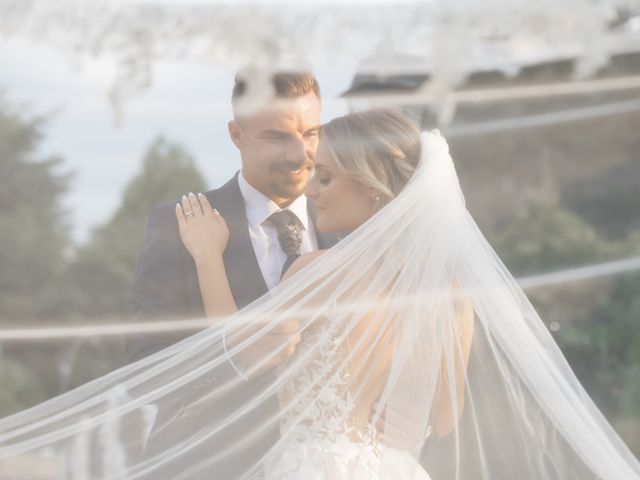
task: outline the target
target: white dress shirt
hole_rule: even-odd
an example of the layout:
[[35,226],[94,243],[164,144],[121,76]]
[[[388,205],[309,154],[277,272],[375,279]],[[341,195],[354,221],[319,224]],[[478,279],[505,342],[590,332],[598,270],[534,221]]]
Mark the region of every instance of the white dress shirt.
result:
[[[269,289],[274,288],[280,281],[281,271],[287,257],[280,245],[276,228],[267,220],[271,215],[281,209],[278,205],[248,183],[241,171],[238,177],[239,187],[245,203],[249,233],[254,251],[264,279]],[[307,207],[307,199],[303,194],[286,208],[295,214],[303,226],[300,254],[304,254],[318,249],[316,234],[313,224],[309,221]]]

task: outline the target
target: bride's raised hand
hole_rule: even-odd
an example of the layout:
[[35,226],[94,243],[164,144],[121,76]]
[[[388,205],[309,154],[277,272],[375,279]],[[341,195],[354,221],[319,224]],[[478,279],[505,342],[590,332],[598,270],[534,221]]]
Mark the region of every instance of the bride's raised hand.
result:
[[205,196],[201,192],[197,195],[191,193],[183,196],[181,202],[176,204],[176,214],[181,240],[196,263],[206,261],[217,256],[221,256],[225,249],[229,238],[229,232],[225,220],[211,205]]

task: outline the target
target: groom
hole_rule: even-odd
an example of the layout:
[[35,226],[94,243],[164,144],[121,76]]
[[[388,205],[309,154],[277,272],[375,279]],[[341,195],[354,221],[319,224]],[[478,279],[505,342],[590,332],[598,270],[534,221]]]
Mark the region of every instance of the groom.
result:
[[[219,211],[226,221],[229,229],[229,240],[223,258],[231,289],[238,308],[242,308],[267,292],[279,283],[281,272],[288,255],[281,245],[276,227],[267,219],[282,208],[293,213],[293,221],[303,237],[298,255],[322,248],[330,248],[335,242],[335,237],[316,233],[313,211],[302,193],[313,170],[320,126],[320,92],[317,80],[311,73],[278,73],[271,78],[275,98],[257,111],[245,113],[248,81],[237,75],[232,97],[234,117],[228,124],[230,137],[240,152],[242,170],[220,188],[205,193],[211,205]],[[133,312],[136,318],[202,318],[204,313],[194,262],[180,240],[175,214],[175,203],[155,206],[148,224],[146,238],[136,271],[132,291]],[[127,346],[129,360],[134,361],[171,344],[180,339],[147,335],[133,340]],[[251,352],[245,352],[249,364]]]
[[[279,283],[282,270],[297,255],[332,246],[337,238],[316,232],[313,210],[302,193],[313,171],[320,130],[320,89],[316,79],[311,73],[276,73],[271,80],[273,96],[257,109],[247,110],[258,96],[252,89],[254,79],[237,74],[232,96],[234,118],[228,125],[230,137],[240,152],[242,170],[220,188],[204,193],[210,203],[225,218],[229,231],[229,240],[224,255],[224,262],[231,289],[238,308],[242,308],[269,291]],[[205,316],[194,262],[181,242],[175,215],[175,203],[156,206],[152,212],[132,288],[133,313],[136,318],[171,319],[201,318]],[[159,411],[144,453],[150,457],[166,449],[163,426],[168,425],[192,434],[200,427],[191,421],[180,423],[180,411],[192,407],[177,402]],[[251,364],[280,340],[270,334],[269,344],[259,341],[226,363],[212,375],[191,388],[205,392],[223,379],[242,374],[242,364]],[[242,458],[229,458],[215,465],[219,478],[234,478],[262,455],[277,438],[278,433],[275,427],[267,440],[243,453]],[[130,362],[140,359],[180,340],[178,336],[145,335],[130,340],[126,346]],[[283,210],[288,212],[285,217],[302,237],[298,252],[290,252],[286,241],[269,219],[273,214]],[[286,349],[269,364],[269,370],[245,382],[238,394],[249,398],[254,390],[262,384],[272,382],[273,368],[284,361],[294,352]],[[219,445],[208,445],[207,450],[193,451],[194,463],[217,449]],[[233,410],[233,405],[215,405],[216,414],[224,418],[227,409]],[[288,341],[292,338],[291,325],[283,325],[280,334]],[[189,478],[211,478],[211,472],[202,471]],[[263,407],[277,412],[277,398]],[[214,412],[203,411],[201,418]],[[164,474],[171,476],[170,467]],[[198,418],[191,412],[188,418]]]

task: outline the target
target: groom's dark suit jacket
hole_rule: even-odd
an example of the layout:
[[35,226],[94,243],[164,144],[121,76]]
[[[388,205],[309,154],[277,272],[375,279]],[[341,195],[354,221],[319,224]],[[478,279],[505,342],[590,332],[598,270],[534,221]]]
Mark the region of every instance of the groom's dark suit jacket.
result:
[[[182,319],[203,317],[204,313],[194,261],[181,241],[175,216],[175,203],[156,206],[151,214],[147,229],[146,239],[139,260],[132,289],[133,316],[140,319]],[[205,193],[209,201],[225,218],[229,231],[229,241],[224,254],[224,264],[234,298],[239,309],[268,292],[250,239],[244,202],[240,191],[237,175],[220,188]],[[188,478],[235,478],[248,465],[254,463],[277,437],[277,425],[273,430],[259,445],[251,446],[238,457],[230,457],[223,462],[216,464],[215,471],[207,470],[194,474]],[[185,337],[149,334],[130,339],[127,343],[127,351],[130,362],[147,356]],[[146,449],[148,455],[163,450],[162,426],[171,418],[174,426],[183,406],[178,395],[169,411],[160,411]],[[230,409],[234,406],[217,404],[214,412],[190,412],[189,419],[197,418],[201,423],[197,425],[183,424],[185,432],[194,431],[206,424],[208,415],[225,415],[225,409]],[[225,446],[206,442],[191,452],[194,464],[210,456]],[[244,384],[245,391],[237,394],[247,399],[265,382],[271,382],[273,373],[267,373],[261,378],[252,379]],[[336,236],[318,233],[317,237],[319,248],[330,248],[336,241]],[[218,378],[236,375],[231,366],[227,364],[214,375]],[[204,391],[217,381],[210,379],[192,388]],[[163,478],[174,478],[183,472],[171,472],[171,464],[162,473]],[[271,409],[275,412],[278,406],[276,397],[259,409]],[[309,211],[311,221],[315,221],[315,213],[311,207]],[[264,411],[255,411],[256,418],[260,418]],[[242,438],[243,433],[239,431],[237,437]]]

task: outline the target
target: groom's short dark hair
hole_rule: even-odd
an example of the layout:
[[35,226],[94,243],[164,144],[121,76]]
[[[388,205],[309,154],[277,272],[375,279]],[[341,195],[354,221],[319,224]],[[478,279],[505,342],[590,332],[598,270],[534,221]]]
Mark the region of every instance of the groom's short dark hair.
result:
[[[272,74],[271,81],[276,97],[283,98],[291,98],[303,96],[313,91],[319,99],[320,97],[320,90],[318,81],[312,73],[303,71],[301,72],[280,72]],[[232,105],[235,113],[238,100],[242,98],[245,94],[247,90],[247,78],[250,74],[246,71],[241,71],[236,74],[232,95]]]

